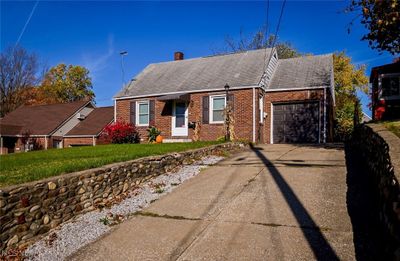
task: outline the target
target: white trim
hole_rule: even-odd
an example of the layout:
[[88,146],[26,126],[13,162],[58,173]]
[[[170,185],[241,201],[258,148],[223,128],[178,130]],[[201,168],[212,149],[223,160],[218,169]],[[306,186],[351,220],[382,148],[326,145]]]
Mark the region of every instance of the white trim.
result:
[[117,120],[117,102],[118,101],[114,100],[114,118],[113,122],[116,122]]
[[[319,100],[300,100],[298,101],[281,101],[275,102],[276,105],[290,104],[307,103],[318,103],[318,143],[321,143],[321,101]],[[274,103],[272,103],[271,101],[271,111],[270,138],[271,144],[274,144],[273,139],[273,111]]]
[[323,143],[326,143],[326,122],[327,124],[326,115],[326,109],[327,105],[326,98],[326,88],[324,88],[324,93],[323,110],[323,114],[324,112],[323,119],[323,125],[324,123],[323,129],[324,127],[323,132]]
[[[136,113],[135,118],[136,124],[134,125],[139,126],[149,126],[150,122],[150,105],[149,100],[144,100],[142,101],[136,101]],[[140,124],[139,110],[139,106],[145,104],[147,104],[148,109],[147,116],[148,119],[147,124]]]
[[[117,100],[131,99],[142,98],[153,97],[166,95],[177,94],[185,94],[198,93],[216,91],[225,91],[225,89],[223,88],[216,88],[212,89],[204,89],[200,90],[184,91],[174,92],[160,93],[156,93],[144,95],[131,96],[119,97],[115,97],[112,99]],[[230,87],[230,90],[235,90],[256,88],[260,88],[260,86],[258,85],[251,85],[249,86],[244,86]]]
[[216,98],[224,98],[224,108],[226,108],[227,99],[226,94],[221,94],[219,95],[210,95],[209,98],[210,102],[209,119],[209,124],[219,124],[224,123],[224,120],[220,121],[214,121],[213,116],[213,99]]
[[259,114],[260,120],[259,118],[259,123],[262,124],[264,123],[264,95],[259,95]]
[[274,92],[287,91],[291,91],[308,90],[315,90],[313,89],[317,90],[326,88],[328,86],[316,86],[314,87],[306,87],[292,88],[288,88],[272,89],[268,89],[264,91],[269,92]]
[[331,82],[330,87],[331,97],[333,102],[333,106],[336,106],[335,90],[334,75],[334,66],[333,57],[332,55],[332,60],[331,77]]
[[381,74],[379,75],[383,78],[390,77],[400,76],[400,73],[387,73],[385,74]]
[[256,112],[255,105],[256,107],[255,101],[256,97],[254,96],[256,96],[255,92],[255,88],[253,88],[253,105],[252,103],[253,115],[252,120],[253,124],[252,129],[252,139],[254,144],[256,141],[256,129],[255,131],[256,123]]
[[189,135],[188,128],[188,113],[189,107],[187,102],[181,102],[185,104],[185,112],[184,127],[178,127],[180,128],[175,127],[176,125],[176,102],[174,99],[173,106],[173,114],[171,118],[171,135],[172,137],[181,136],[187,136]]
[[271,103],[270,110],[270,144],[274,144],[273,139],[273,104],[271,101],[270,105]]

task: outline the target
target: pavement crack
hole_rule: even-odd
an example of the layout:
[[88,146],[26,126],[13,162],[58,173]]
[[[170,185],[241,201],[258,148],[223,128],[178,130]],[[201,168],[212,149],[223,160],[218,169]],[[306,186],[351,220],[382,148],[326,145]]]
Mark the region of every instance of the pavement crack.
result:
[[326,227],[313,226],[303,225],[298,226],[294,225],[290,225],[273,223],[252,222],[251,222],[251,224],[256,225],[264,226],[269,227],[287,227],[304,229],[322,231],[332,231],[333,229]]
[[139,211],[132,214],[135,216],[143,216],[159,218],[171,219],[178,220],[187,220],[198,221],[203,219],[197,218],[190,218],[182,216],[173,216],[166,214],[161,215],[156,213],[144,211]]

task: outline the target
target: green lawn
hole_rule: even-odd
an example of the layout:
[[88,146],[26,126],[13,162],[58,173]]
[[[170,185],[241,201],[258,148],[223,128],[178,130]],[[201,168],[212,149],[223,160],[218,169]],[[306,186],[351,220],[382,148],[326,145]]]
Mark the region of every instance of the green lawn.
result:
[[383,123],[386,128],[391,131],[396,135],[399,137],[400,137],[400,121],[398,120],[396,121],[388,121]]
[[102,145],[94,147],[80,147],[61,149],[53,149],[45,151],[38,151],[23,153],[12,154],[0,156],[0,186],[16,184],[37,180],[61,174],[97,167],[111,163],[125,161],[147,156],[163,154],[173,152],[178,152],[203,147],[219,143],[217,142],[194,142],[192,143],[175,143],[153,144],[124,144]]

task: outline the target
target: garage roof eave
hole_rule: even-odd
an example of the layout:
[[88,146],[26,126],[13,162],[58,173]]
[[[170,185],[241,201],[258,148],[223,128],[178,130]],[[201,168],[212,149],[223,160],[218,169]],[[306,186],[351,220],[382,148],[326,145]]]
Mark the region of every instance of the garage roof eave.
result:
[[271,92],[288,91],[296,91],[305,90],[320,89],[329,88],[332,86],[328,85],[322,85],[324,86],[319,86],[303,87],[289,88],[291,87],[285,88],[270,88],[266,89],[266,92]]

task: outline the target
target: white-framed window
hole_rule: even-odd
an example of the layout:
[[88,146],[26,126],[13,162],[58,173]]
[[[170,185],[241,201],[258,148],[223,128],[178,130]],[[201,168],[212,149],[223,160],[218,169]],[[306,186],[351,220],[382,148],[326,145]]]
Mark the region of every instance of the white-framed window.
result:
[[210,123],[224,123],[224,111],[226,104],[226,96],[224,95],[218,95],[214,96],[210,96]]
[[149,124],[149,101],[138,101],[136,107],[136,125],[139,126],[148,126]]

